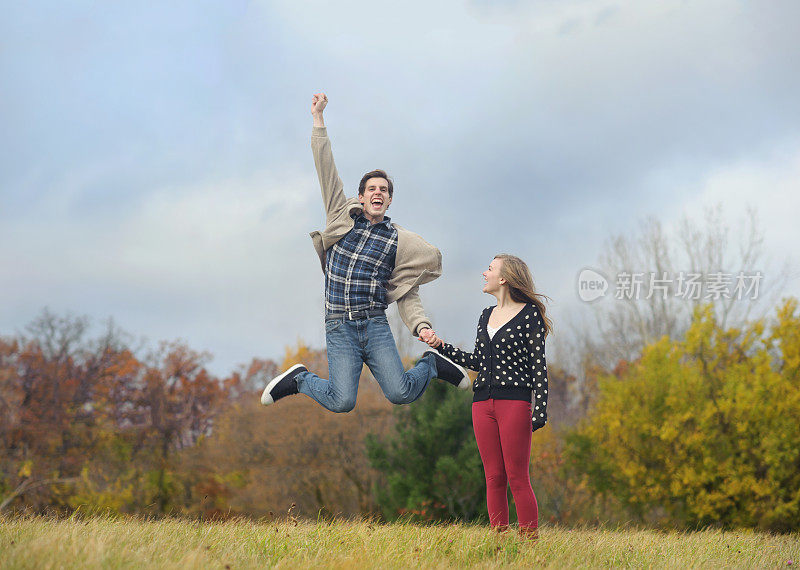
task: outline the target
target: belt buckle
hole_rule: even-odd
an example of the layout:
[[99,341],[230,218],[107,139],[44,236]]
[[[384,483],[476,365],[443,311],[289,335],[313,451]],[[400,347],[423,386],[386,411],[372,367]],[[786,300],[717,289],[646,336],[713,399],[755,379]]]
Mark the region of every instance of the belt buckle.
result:
[[358,314],[360,312],[358,311],[348,311],[347,313],[349,321],[350,320],[357,320],[357,317],[354,316],[354,314]]

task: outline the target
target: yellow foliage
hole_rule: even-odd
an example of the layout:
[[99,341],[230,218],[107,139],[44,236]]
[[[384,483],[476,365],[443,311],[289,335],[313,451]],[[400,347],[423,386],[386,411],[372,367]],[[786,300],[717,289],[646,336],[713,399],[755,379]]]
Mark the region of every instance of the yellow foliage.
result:
[[23,463],[18,472],[18,477],[23,478],[27,478],[31,476],[32,472],[33,463],[30,459],[23,462]]
[[630,505],[641,518],[655,522],[690,525],[717,524],[783,530],[800,528],[800,402],[800,322],[797,300],[788,299],[777,309],[775,321],[769,329],[760,320],[740,330],[719,328],[709,306],[698,310],[683,341],[664,338],[645,348],[640,359],[626,367],[616,376],[606,376],[599,381],[599,400],[585,423],[570,438],[569,457],[583,468],[595,490],[611,494]]
[[317,374],[323,377],[327,377],[328,372],[327,365],[327,356],[325,350],[319,350],[310,348],[304,341],[298,340],[296,347],[286,346],[284,358],[281,364],[281,370],[285,370],[294,365],[300,363],[304,364],[308,370]]

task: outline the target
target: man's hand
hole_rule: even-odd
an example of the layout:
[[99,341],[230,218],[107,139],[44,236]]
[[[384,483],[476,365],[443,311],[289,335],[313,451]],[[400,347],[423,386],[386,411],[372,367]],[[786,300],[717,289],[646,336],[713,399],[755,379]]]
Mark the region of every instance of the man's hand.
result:
[[323,93],[318,93],[313,95],[311,112],[314,120],[314,126],[324,127],[323,113],[328,101],[327,96]]
[[419,340],[426,343],[433,348],[440,346],[444,342],[438,338],[434,331],[431,329],[426,327],[419,331]]

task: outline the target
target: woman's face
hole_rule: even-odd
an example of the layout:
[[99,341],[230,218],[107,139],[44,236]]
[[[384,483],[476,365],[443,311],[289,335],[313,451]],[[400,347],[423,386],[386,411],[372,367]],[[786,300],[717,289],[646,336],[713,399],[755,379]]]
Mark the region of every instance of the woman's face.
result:
[[483,292],[492,294],[498,292],[505,283],[505,280],[501,278],[502,259],[494,258],[486,271],[482,273],[485,280],[485,284],[482,290]]

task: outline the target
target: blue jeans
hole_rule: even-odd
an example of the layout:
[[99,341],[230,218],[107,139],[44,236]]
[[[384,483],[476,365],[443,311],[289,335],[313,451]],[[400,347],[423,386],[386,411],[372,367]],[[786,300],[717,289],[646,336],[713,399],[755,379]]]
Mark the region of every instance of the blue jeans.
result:
[[432,355],[426,355],[410,370],[405,372],[386,316],[382,315],[361,320],[329,319],[325,321],[327,353],[329,368],[329,380],[324,379],[311,372],[303,372],[297,375],[298,390],[316,401],[329,410],[335,412],[349,412],[355,407],[359,378],[365,362],[388,400],[395,404],[408,404],[419,398],[436,372],[436,364]]

